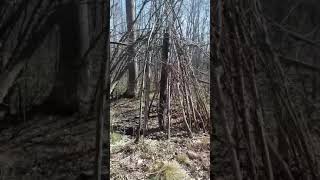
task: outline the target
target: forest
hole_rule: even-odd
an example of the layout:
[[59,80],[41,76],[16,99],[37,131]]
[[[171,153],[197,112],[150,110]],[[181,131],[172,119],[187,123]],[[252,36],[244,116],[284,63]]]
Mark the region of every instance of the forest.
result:
[[292,180],[299,179],[319,179],[319,92],[319,73],[318,48],[319,36],[317,23],[319,19],[319,2],[311,0],[301,1],[293,1],[289,0],[281,1],[272,0],[268,1],[218,1],[211,3],[212,14],[210,47],[212,51],[210,55],[211,87],[211,115],[216,116],[212,122],[214,128],[211,138],[211,172],[216,178],[227,179],[288,179]]
[[209,46],[209,12],[209,1],[196,1],[192,0],[176,1],[112,1],[110,25],[111,79],[110,93],[112,97],[111,108],[111,162],[110,166],[111,176],[116,179],[146,179],[150,178],[181,179],[191,178],[209,179],[209,169],[210,165],[209,156]]
[[320,64],[319,59],[320,37],[319,33],[320,1],[314,0],[160,0],[0,0],[0,180],[15,179],[99,180],[108,179],[130,179],[179,180],[192,179],[243,180],[320,180]]

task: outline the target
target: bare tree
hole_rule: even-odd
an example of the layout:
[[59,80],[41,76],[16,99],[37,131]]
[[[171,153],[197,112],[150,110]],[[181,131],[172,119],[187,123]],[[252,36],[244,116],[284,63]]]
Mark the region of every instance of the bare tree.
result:
[[160,91],[159,108],[158,117],[159,125],[160,129],[164,130],[164,120],[166,119],[167,111],[167,91],[168,71],[168,64],[169,44],[169,27],[164,33],[163,37],[162,54],[162,59],[163,59],[161,68],[160,87]]
[[79,101],[79,111],[85,114],[89,112],[90,106],[90,96],[89,92],[90,82],[90,65],[87,59],[87,57],[85,57],[86,52],[89,48],[90,44],[89,25],[88,6],[88,2],[83,0],[79,0],[78,3],[79,28],[80,32],[79,31],[80,41],[80,45],[79,49],[80,53],[80,58],[82,58],[83,65],[82,66],[79,75],[79,86],[78,91]]
[[134,23],[135,17],[135,1],[133,0],[126,0],[126,8],[127,22],[128,40],[130,44],[128,48],[127,56],[128,58],[128,79],[127,90],[125,94],[126,96],[131,97],[135,97],[137,88],[137,87],[138,65],[136,60],[135,59],[135,52],[133,42],[134,44],[135,38],[135,27]]
[[[110,1],[103,1],[99,4],[101,7],[101,14],[98,15],[102,17],[101,19],[102,21],[102,32],[104,32],[103,45],[101,47],[104,53],[102,66],[100,75],[100,79],[98,101],[98,110],[96,138],[96,151],[95,162],[96,160],[95,169],[95,179],[101,180],[102,163],[103,149],[103,137],[104,121],[106,121],[106,125],[108,128],[106,135],[107,141],[107,145],[106,152],[108,158],[110,155],[110,151],[109,147],[110,143],[110,133],[109,129],[110,125],[110,95],[109,91],[110,87],[110,30],[109,32],[110,26]],[[107,172],[107,178],[108,180],[111,172]],[[108,159],[107,163],[107,167],[110,167],[110,163]]]

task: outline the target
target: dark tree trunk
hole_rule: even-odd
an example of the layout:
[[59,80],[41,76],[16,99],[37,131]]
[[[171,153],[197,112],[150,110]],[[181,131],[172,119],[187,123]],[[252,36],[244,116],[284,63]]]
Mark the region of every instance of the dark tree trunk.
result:
[[161,69],[160,89],[160,91],[159,108],[158,117],[159,125],[160,129],[164,130],[164,120],[166,119],[167,109],[166,102],[167,104],[167,87],[168,73],[167,68],[169,49],[169,33],[167,30],[164,34],[163,45],[163,50],[162,55],[163,63]]
[[[0,103],[3,103],[4,98],[8,96],[9,92],[17,79],[22,73],[22,69],[33,55],[43,43],[50,32],[56,26],[58,27],[59,45],[59,57],[56,63],[57,67],[56,70],[48,70],[55,73],[53,82],[47,82],[52,85],[48,91],[49,95],[43,98],[33,110],[53,113],[57,112],[62,113],[68,113],[81,112],[86,115],[91,109],[96,92],[98,77],[100,73],[102,59],[101,50],[94,44],[101,44],[102,40],[101,35],[101,25],[97,26],[97,21],[101,22],[101,17],[90,12],[87,3],[80,6],[78,1],[68,0],[55,5],[52,1],[35,1],[39,3],[29,4],[32,11],[32,15],[36,14],[34,19],[30,14],[26,20],[27,22],[32,21],[29,28],[28,32],[22,32],[24,36],[20,37],[16,40],[8,39],[11,41],[17,41],[17,45],[11,50],[13,53],[8,59],[8,63],[4,63],[3,71],[1,71],[0,80]],[[2,25],[1,31],[7,31]],[[37,12],[40,13],[38,18]]]
[[[98,104],[97,111],[98,111],[96,138],[96,151],[95,162],[96,160],[95,167],[95,179],[101,180],[102,163],[103,149],[103,143],[104,135],[103,137],[104,121],[105,121],[107,127],[106,138],[107,142],[106,143],[106,147],[105,152],[107,155],[106,166],[110,168],[110,130],[110,73],[110,31],[109,33],[110,25],[110,1],[103,1],[97,5],[101,8],[96,12],[97,14],[96,18],[99,19],[97,28],[102,30],[103,34],[103,41],[101,41],[99,48],[103,53],[103,60],[101,64],[101,70],[99,80],[99,85],[98,92],[99,90],[98,99]],[[108,170],[106,179],[110,179],[110,173]]]
[[82,114],[86,114],[89,112],[91,103],[90,100],[91,100],[90,87],[90,72],[92,72],[90,63],[89,59],[86,55],[86,53],[89,48],[90,44],[89,23],[88,7],[88,3],[84,3],[83,1],[79,0],[78,3],[78,9],[79,31],[80,46],[79,48],[80,52],[81,64],[79,76],[78,92],[79,104],[79,110]]
[[79,38],[77,6],[73,3],[70,3],[61,7],[59,15],[60,19],[59,23],[60,31],[61,42],[60,47],[60,58],[59,62],[58,71],[56,74],[54,85],[51,93],[47,100],[44,104],[49,106],[50,109],[54,109],[56,111],[70,112],[74,112],[78,110],[77,87],[78,78],[79,74],[79,42],[80,44]]

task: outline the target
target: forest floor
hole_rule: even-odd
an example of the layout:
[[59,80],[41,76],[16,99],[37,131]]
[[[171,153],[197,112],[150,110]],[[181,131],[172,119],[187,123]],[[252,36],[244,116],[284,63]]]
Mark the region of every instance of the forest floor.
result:
[[[96,125],[95,118],[80,118],[75,115],[70,117],[45,114],[47,115],[37,115],[32,119],[17,125],[0,130],[0,180],[15,179],[30,179],[35,180],[42,179],[65,180],[71,180],[75,179],[83,172],[92,173],[94,163],[95,149],[95,135]],[[133,143],[134,137],[127,132],[121,131],[121,127],[127,129],[123,125],[130,126],[128,122],[137,123],[140,118],[136,118],[139,114],[139,100],[120,99],[112,103],[112,117],[114,128],[114,132],[111,136],[111,171],[112,179],[151,179],[157,176],[164,175],[178,177],[185,179],[209,179],[209,136],[203,133],[195,134],[193,138],[189,138],[185,136],[185,132],[178,129],[172,129],[172,137],[169,141],[165,139],[166,135],[160,132],[156,132],[151,134],[138,144]],[[103,172],[108,171],[105,166]],[[150,124],[156,121],[151,119]],[[103,158],[104,163],[107,158]]]
[[179,118],[173,119],[170,140],[167,140],[167,134],[163,132],[157,131],[157,118],[153,111],[151,111],[148,127],[152,132],[143,139],[140,139],[139,143],[134,142],[135,138],[132,133],[133,131],[132,127],[137,127],[139,120],[139,103],[135,100],[126,99],[114,103],[112,107],[113,126],[114,132],[111,136],[111,179],[158,179],[161,177],[165,177],[168,179],[210,179],[209,174],[210,162],[209,158],[210,148],[210,142],[209,135],[205,133],[199,133],[193,134],[193,138],[188,137],[185,130],[180,126],[184,124],[176,120]]

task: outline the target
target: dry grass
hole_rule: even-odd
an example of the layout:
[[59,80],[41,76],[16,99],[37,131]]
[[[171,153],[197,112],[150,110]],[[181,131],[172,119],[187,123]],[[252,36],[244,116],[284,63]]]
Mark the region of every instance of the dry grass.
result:
[[188,175],[185,170],[181,167],[177,161],[172,161],[168,162],[166,161],[164,162],[156,163],[154,169],[154,176],[151,177],[151,179],[157,180],[155,179],[173,180],[181,180],[190,179]]
[[176,157],[176,160],[181,164],[185,165],[189,165],[190,164],[190,160],[186,154],[184,153],[180,154],[179,153]]

